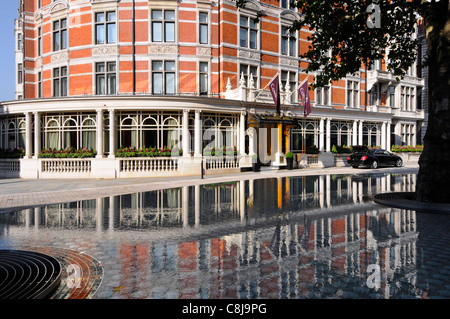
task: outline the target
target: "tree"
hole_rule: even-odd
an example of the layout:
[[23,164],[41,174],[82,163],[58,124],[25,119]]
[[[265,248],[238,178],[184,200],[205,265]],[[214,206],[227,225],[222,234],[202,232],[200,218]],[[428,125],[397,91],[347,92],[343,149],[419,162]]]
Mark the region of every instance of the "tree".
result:
[[[427,45],[427,54],[426,61],[429,77],[428,85],[430,98],[428,112],[428,126],[424,141],[424,149],[419,161],[419,171],[415,198],[420,201],[450,203],[450,116],[449,99],[450,85],[449,80],[450,44],[450,9],[449,0],[333,0],[290,0],[299,9],[302,19],[291,24],[291,32],[305,27],[315,31],[307,38],[312,42],[302,57],[310,60],[306,72],[316,72],[314,87],[320,87],[360,71],[361,65],[366,66],[372,61],[387,58],[387,67],[397,78],[402,78],[416,59],[417,41],[413,36],[418,19],[423,19],[426,31]],[[239,8],[245,5],[246,0],[236,0],[236,4]]]

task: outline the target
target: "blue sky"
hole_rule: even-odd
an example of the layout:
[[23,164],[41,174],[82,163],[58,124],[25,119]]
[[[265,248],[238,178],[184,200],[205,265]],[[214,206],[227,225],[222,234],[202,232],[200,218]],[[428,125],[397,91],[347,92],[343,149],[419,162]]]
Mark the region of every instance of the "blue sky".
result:
[[1,0],[2,4],[2,10],[0,10],[0,59],[1,63],[0,70],[0,101],[8,101],[14,99],[15,82],[14,59],[14,21],[18,16],[17,10],[18,8],[18,0]]

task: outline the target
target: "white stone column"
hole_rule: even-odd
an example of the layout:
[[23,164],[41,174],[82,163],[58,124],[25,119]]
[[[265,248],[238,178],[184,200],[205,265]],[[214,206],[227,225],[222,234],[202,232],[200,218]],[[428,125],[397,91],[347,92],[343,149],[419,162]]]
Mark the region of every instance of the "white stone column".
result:
[[103,158],[104,151],[103,150],[103,144],[104,146],[103,139],[103,110],[99,109],[97,109],[96,124],[96,135],[97,141],[96,145],[97,153],[96,158]]
[[201,137],[202,128],[200,114],[201,116],[201,111],[199,110],[195,110],[195,117],[194,124],[195,122],[194,133],[194,157],[201,157],[202,155],[202,150],[201,152],[202,144],[202,135]]
[[358,143],[358,125],[357,120],[354,120],[353,123],[352,142],[353,146],[356,146]]
[[386,148],[389,152],[391,149],[391,123],[389,122],[387,122],[386,129]]
[[33,158],[37,159],[41,150],[41,140],[40,113],[38,112],[34,112],[34,153]]
[[187,109],[183,109],[183,113],[182,134],[182,141],[183,157],[190,157],[191,151],[190,145],[189,128],[189,110]]
[[382,149],[386,149],[386,122],[383,122],[381,126],[381,147]]
[[363,122],[365,121],[361,120],[359,122],[359,126],[358,131],[359,129],[358,136],[358,141],[359,145],[362,145],[363,143]]
[[246,112],[245,110],[241,110],[240,118],[239,123],[239,154],[241,155],[245,155],[245,120]]
[[25,158],[30,159],[32,156],[32,121],[31,114],[32,113],[28,112],[25,114],[26,118],[26,132],[25,151]]
[[414,123],[411,127],[411,135],[410,133],[411,139],[411,146],[416,146],[416,141],[417,129],[417,125],[415,124]]
[[253,127],[250,127],[246,130],[249,137],[249,155],[252,156],[257,153],[256,152],[255,146],[257,145],[255,142],[255,138],[257,138],[256,131],[257,130]]
[[319,149],[322,153],[323,152],[325,148],[324,143],[324,133],[325,135],[324,128],[324,119],[322,118],[320,119],[319,128]]
[[331,118],[327,118],[326,127],[326,152],[330,152],[331,150]]
[[115,114],[115,110],[110,108],[109,113],[109,121],[110,125],[109,138],[109,158],[115,158],[116,146],[116,131]]

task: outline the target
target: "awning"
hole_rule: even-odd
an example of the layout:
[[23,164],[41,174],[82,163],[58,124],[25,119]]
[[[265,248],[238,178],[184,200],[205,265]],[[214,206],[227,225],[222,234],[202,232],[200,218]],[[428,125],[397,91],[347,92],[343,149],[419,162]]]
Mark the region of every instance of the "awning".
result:
[[249,115],[248,121],[247,123],[249,127],[259,126],[263,124],[270,125],[276,125],[280,124],[280,123],[285,125],[296,126],[297,124],[297,119],[285,116],[279,116],[267,114],[263,114],[251,113]]

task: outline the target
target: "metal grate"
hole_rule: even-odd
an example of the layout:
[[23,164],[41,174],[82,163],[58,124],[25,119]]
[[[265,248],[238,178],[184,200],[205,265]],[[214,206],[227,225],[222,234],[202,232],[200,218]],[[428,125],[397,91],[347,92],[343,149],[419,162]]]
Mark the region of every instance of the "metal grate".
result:
[[16,250],[0,250],[0,299],[44,299],[50,297],[53,292],[59,285],[61,281],[61,265],[57,260],[50,256],[35,252]]

